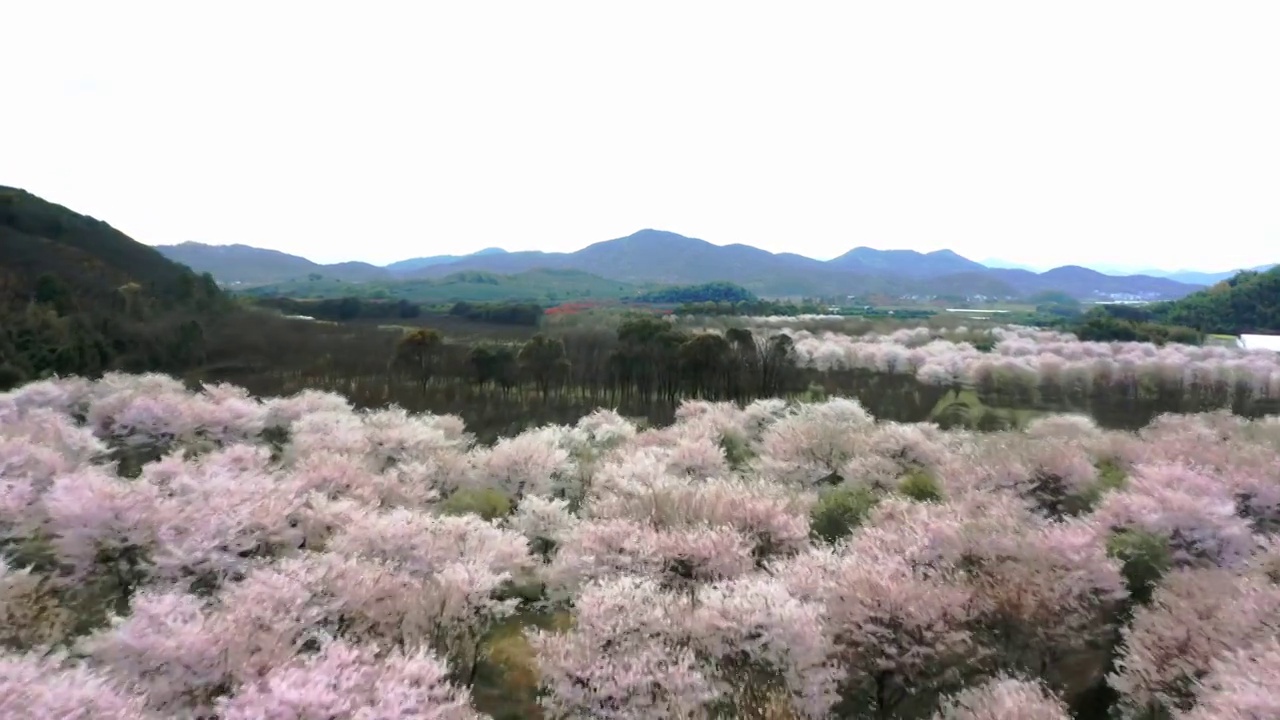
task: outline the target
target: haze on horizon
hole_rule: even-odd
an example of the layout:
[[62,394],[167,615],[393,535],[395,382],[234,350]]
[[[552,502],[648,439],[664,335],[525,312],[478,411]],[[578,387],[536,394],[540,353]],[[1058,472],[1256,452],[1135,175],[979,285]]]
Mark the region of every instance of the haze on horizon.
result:
[[948,248],[978,261],[993,258],[1040,267],[1068,264],[1216,271],[1280,261],[1280,6],[1274,3],[1108,2],[753,3],[656,1],[632,6],[590,2],[500,3],[183,3],[44,0],[5,7],[6,112],[0,113],[0,184],[14,185],[109,222],[144,243],[242,243],[300,254],[317,261],[363,260],[377,263],[491,247],[568,251],[645,228],[660,228],[721,244],[740,243],[827,259],[858,245],[926,251]]

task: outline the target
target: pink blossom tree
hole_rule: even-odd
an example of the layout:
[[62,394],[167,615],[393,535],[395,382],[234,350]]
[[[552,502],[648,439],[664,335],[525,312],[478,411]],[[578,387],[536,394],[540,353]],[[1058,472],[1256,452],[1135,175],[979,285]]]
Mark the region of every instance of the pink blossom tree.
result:
[[1209,673],[1199,684],[1196,692],[1197,698],[1195,706],[1182,716],[1186,720],[1242,720],[1280,716],[1280,641],[1273,636],[1233,651],[1215,660]]
[[706,707],[721,696],[712,679],[707,676],[692,649],[680,642],[681,617],[688,605],[647,578],[619,576],[606,581],[588,583],[576,599],[574,628],[566,632],[533,631],[529,639],[536,654],[541,686],[545,692],[541,701],[550,717],[595,717],[615,720],[674,719],[704,716]]
[[469,692],[451,683],[446,665],[428,652],[405,654],[399,652],[383,653],[375,647],[351,645],[341,641],[327,642],[316,654],[301,657],[272,669],[259,681],[240,688],[234,695],[218,702],[221,720],[256,720],[264,717],[280,720],[361,720],[365,718],[400,718],[404,720],[478,720],[485,717],[471,708]]
[[1011,677],[999,677],[984,683],[964,690],[946,699],[938,713],[934,716],[934,720],[1068,720],[1071,716],[1065,704],[1041,684]]
[[159,720],[162,716],[150,713],[146,707],[145,698],[120,687],[85,665],[70,663],[61,655],[48,655],[34,652],[23,655],[0,654],[0,716],[10,720],[47,720],[51,718],[70,720]]
[[1150,605],[1137,611],[1130,625],[1123,632],[1123,647],[1115,671],[1108,682],[1120,695],[1119,707],[1125,717],[1145,717],[1152,713],[1190,710],[1194,700],[1194,680],[1211,670],[1213,660],[1250,643],[1260,628],[1280,628],[1280,587],[1262,578],[1236,575],[1220,568],[1193,568],[1173,571],[1156,592]]

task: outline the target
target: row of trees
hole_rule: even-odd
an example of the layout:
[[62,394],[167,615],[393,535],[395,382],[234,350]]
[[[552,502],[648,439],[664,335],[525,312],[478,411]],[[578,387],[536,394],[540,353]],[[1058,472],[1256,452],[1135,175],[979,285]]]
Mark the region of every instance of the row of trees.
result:
[[473,321],[507,325],[534,327],[539,325],[544,314],[544,308],[536,303],[510,303],[506,302],[484,303],[456,302],[449,310],[450,315],[465,318]]
[[675,404],[681,398],[742,401],[796,391],[801,377],[789,335],[758,335],[745,328],[735,328],[722,335],[714,333],[688,333],[657,317],[636,317],[622,322],[608,346],[582,333],[568,343],[565,338],[539,334],[522,345],[482,344],[470,347],[451,346],[436,330],[420,329],[408,333],[398,342],[389,368],[394,376],[425,388],[433,382],[466,379],[480,388],[491,388],[507,395],[524,380],[530,381],[544,398],[574,388],[603,403]]
[[1151,312],[1130,306],[1115,305],[1095,308],[1066,326],[1082,340],[1113,342],[1149,342],[1161,345],[1172,343],[1198,345],[1204,341],[1203,333],[1193,328],[1154,321]]
[[944,425],[989,429],[1019,424],[1036,413],[1070,411],[1092,415],[1109,427],[1136,428],[1165,412],[1198,412],[1226,407],[1248,417],[1276,411],[1278,395],[1270,366],[1201,348],[1165,349],[1149,357],[1140,345],[1116,346],[1045,340],[1041,346],[1029,339],[979,340],[980,333],[930,343],[928,330],[915,340],[863,339],[799,330],[788,332],[731,327],[719,332],[688,330],[663,318],[632,317],[613,330],[592,328],[536,336],[523,343],[470,345],[447,342],[438,332],[423,329],[403,337],[391,354],[390,376],[379,383],[379,399],[417,409],[456,412],[479,424],[469,412],[482,405],[502,414],[495,401],[501,401],[512,422],[538,412],[532,406],[562,408],[561,418],[607,405],[663,423],[682,399],[750,401],[761,397],[836,394],[854,397],[880,417],[905,422],[934,420]]
[[714,282],[696,285],[667,287],[642,294],[635,298],[637,302],[663,304],[688,303],[733,303],[758,301],[760,299],[754,293],[736,284],[727,282]]
[[365,319],[389,320],[418,318],[423,312],[419,305],[402,299],[397,301],[363,299],[354,297],[312,300],[302,300],[285,297],[265,297],[253,299],[254,304],[278,310],[286,314],[312,317],[319,320],[340,322]]
[[794,316],[825,313],[825,308],[815,302],[806,300],[798,303],[759,299],[734,302],[717,302],[713,301],[685,303],[679,306],[676,312],[681,315],[715,316]]

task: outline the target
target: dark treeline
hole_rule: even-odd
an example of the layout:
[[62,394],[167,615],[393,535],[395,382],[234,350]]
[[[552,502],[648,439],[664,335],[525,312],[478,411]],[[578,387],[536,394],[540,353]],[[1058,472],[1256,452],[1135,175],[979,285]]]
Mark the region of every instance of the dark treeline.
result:
[[406,300],[374,300],[349,297],[326,299],[299,299],[284,297],[262,297],[252,299],[253,304],[263,307],[273,308],[287,314],[314,318],[320,320],[340,322],[364,319],[374,320],[407,319],[419,317],[422,313],[421,306]]
[[1160,322],[1150,311],[1140,307],[1125,305],[1104,305],[1090,311],[1065,326],[1080,339],[1088,341],[1151,342],[1160,345],[1171,343],[1198,345],[1203,343],[1204,333],[1193,328]]
[[[369,299],[350,296],[341,298],[321,299],[300,299],[278,296],[253,298],[249,300],[253,305],[274,309],[289,315],[308,317],[319,320],[341,322],[360,320],[404,320],[422,317],[424,313],[423,305],[403,299],[397,300]],[[474,321],[496,324],[537,327],[545,310],[537,303],[497,302],[479,303],[462,301],[447,307],[449,315]]]
[[[798,366],[789,336],[729,327],[723,334],[688,332],[661,318],[636,316],[616,325],[588,325],[554,329],[517,342],[453,342],[434,329],[418,328],[406,333],[358,325],[329,325],[274,319],[245,325],[221,324],[210,336],[222,354],[192,380],[222,380],[242,385],[261,395],[289,394],[308,387],[343,393],[361,408],[395,404],[410,410],[460,415],[485,441],[543,423],[571,423],[600,406],[657,424],[669,422],[678,404],[685,399],[748,401],[771,397],[814,399],[836,394],[856,398],[877,418],[904,422],[935,421],[946,427],[1005,428],[1031,413],[1072,411],[1090,414],[1106,427],[1137,429],[1162,412],[1191,412],[1227,407],[1249,416],[1278,409],[1260,407],[1242,387],[1193,388],[1099,383],[1086,389],[1012,379],[981,387],[946,387],[922,384],[913,375],[852,371],[819,371]],[[971,396],[981,403],[975,407],[965,404]]]
[[533,327],[538,326],[544,314],[544,308],[536,303],[521,303],[499,302],[483,303],[457,302],[449,309],[449,314],[478,322]]
[[747,401],[795,391],[798,374],[790,337],[784,334],[765,337],[737,327],[722,335],[714,333],[691,334],[658,317],[640,316],[624,320],[614,331],[587,329],[556,335],[539,334],[523,344],[454,345],[434,330],[419,329],[406,334],[398,342],[388,371],[398,381],[426,386],[436,382],[464,382],[477,388],[508,395],[526,381],[543,399],[569,394],[603,405],[673,405],[683,398]]
[[536,335],[524,342],[455,343],[429,328],[400,333],[361,325],[325,325],[267,317],[256,323],[219,325],[214,338],[223,353],[190,380],[233,382],[261,395],[287,394],[310,388],[341,392],[362,408],[395,404],[413,411],[459,414],[485,441],[543,423],[571,423],[598,407],[608,407],[655,424],[669,423],[680,401],[693,398],[745,402],[768,397],[820,397],[831,392],[855,396],[885,419],[925,419],[948,390],[921,385],[911,376],[880,376],[864,373],[820,373],[798,367],[789,337],[732,329],[725,334],[691,334],[658,317],[630,318],[615,327],[592,325]]
[[826,308],[811,301],[796,303],[761,299],[732,302],[719,302],[713,301],[684,303],[677,308],[676,312],[681,315],[722,316],[794,316],[808,314],[822,314]]
[[662,288],[639,295],[634,300],[641,303],[666,304],[701,303],[733,303],[758,301],[759,299],[754,293],[736,284],[727,282],[714,282],[703,284]]
[[68,284],[51,274],[40,274],[31,283],[0,275],[0,392],[28,381],[54,375],[95,376],[112,369],[133,372],[157,371],[179,373],[204,362],[208,346],[204,333],[205,324],[226,302],[210,279],[192,275],[182,276],[170,291],[129,283],[104,296],[76,293]]

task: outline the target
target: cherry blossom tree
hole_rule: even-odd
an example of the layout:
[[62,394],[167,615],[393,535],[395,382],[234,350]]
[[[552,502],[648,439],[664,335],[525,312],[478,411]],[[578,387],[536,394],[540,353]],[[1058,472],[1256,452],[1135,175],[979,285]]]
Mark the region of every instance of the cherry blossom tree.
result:
[[161,716],[148,712],[144,698],[120,687],[85,665],[68,662],[64,656],[33,652],[24,655],[0,654],[0,716],[10,720],[46,720],[53,718],[72,720],[159,720]]
[[328,642],[316,653],[273,668],[258,682],[244,687],[218,704],[222,720],[255,720],[259,718],[278,718],[282,720],[359,720],[365,718],[400,718],[406,720],[478,720],[484,716],[471,708],[469,692],[451,683],[446,665],[427,651],[411,654],[383,653],[373,646],[355,646],[339,641]]
[[1071,717],[1065,704],[1041,684],[1011,677],[1000,677],[985,683],[966,689],[946,699],[934,720],[1066,720]]

